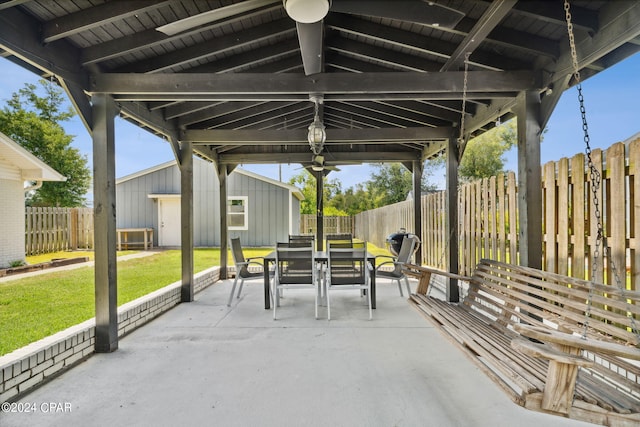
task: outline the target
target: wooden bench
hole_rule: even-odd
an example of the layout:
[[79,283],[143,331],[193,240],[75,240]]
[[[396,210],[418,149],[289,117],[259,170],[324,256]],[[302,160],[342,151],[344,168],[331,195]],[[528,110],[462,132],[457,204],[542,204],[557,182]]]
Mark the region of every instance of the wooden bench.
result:
[[[149,248],[153,249],[153,228],[125,228],[121,229],[117,229],[117,250],[122,250],[122,248],[128,249],[131,247],[140,247],[146,250]],[[129,241],[129,234],[138,234],[138,233],[142,234],[142,241]]]
[[[417,292],[409,300],[419,311],[441,328],[442,332],[456,344],[491,378],[509,394],[515,402],[527,408],[603,425],[620,426],[640,426],[640,341],[638,335],[631,331],[632,321],[627,312],[636,317],[633,326],[640,327],[640,291],[624,291],[625,302],[617,288],[529,268],[488,260],[481,260],[471,278],[414,265],[406,265],[405,272],[420,279]],[[431,279],[433,274],[469,282],[468,290],[460,303],[449,303],[429,295]],[[582,338],[590,289],[592,293],[587,338]]]

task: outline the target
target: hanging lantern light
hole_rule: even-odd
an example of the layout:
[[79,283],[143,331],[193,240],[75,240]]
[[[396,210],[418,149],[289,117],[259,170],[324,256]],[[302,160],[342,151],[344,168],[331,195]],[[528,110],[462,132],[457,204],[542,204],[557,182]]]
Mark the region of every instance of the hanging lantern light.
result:
[[309,98],[314,102],[315,106],[315,111],[314,118],[313,122],[309,125],[308,130],[308,141],[311,149],[314,154],[317,155],[321,153],[323,149],[326,138],[326,129],[319,116],[319,105],[321,102],[321,98],[317,96],[313,96]]

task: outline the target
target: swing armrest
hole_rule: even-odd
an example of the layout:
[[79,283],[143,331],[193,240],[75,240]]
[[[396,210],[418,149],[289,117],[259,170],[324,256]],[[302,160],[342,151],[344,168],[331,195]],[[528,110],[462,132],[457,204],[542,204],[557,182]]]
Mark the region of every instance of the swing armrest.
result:
[[457,274],[437,269],[407,263],[403,265],[403,272],[414,277],[420,278],[424,275],[438,275],[454,279],[466,281],[470,281],[472,279],[470,277]]

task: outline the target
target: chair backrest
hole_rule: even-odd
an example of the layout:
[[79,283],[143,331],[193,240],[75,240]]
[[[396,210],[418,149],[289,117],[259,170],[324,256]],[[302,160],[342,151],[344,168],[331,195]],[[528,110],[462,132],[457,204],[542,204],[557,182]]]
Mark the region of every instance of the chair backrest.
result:
[[305,247],[309,246],[313,248],[315,240],[315,235],[289,235],[289,247]]
[[353,242],[351,247],[347,248],[343,247],[339,242],[336,244],[329,242],[327,247],[328,257],[328,265],[331,285],[352,284],[361,285],[366,283],[368,273],[367,264],[367,257],[366,242]]
[[335,247],[339,247],[348,248],[352,247],[353,239],[350,234],[330,234],[326,236],[325,243],[326,241],[325,248],[328,250],[330,244]]
[[417,236],[410,236],[403,239],[401,246],[400,251],[396,260],[396,264],[393,270],[398,273],[401,272],[402,265],[408,263],[414,251],[415,245],[417,241]]
[[276,250],[276,272],[279,284],[313,284],[315,279],[315,254],[312,246],[307,246],[303,247],[292,245],[289,243],[277,243]]
[[244,264],[246,260],[244,256],[241,243],[239,238],[230,238],[231,250],[233,259],[236,269],[236,274],[240,277],[246,277],[248,273],[247,266],[248,265]]

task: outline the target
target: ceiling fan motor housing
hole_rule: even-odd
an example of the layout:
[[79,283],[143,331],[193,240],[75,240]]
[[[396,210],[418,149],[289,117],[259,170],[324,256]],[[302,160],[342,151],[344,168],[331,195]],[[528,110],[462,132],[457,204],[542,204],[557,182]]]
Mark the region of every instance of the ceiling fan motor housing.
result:
[[287,14],[295,21],[301,23],[314,23],[323,19],[328,13],[330,6],[329,0],[285,0],[284,3]]

